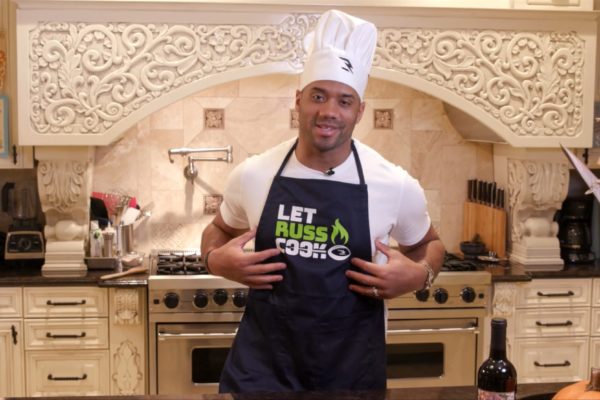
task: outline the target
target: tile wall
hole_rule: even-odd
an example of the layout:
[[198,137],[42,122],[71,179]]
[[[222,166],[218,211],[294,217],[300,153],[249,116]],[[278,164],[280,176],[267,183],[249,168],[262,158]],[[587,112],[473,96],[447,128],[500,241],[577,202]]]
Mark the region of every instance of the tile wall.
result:
[[[202,229],[213,217],[214,203],[222,192],[227,176],[234,166],[250,155],[257,153],[296,135],[291,111],[294,107],[294,94],[298,84],[297,76],[273,75],[257,78],[250,78],[213,87],[172,104],[140,122],[110,146],[96,148],[92,190],[106,192],[117,191],[134,195],[141,206],[154,203],[152,216],[136,224],[135,231],[136,248],[144,253],[154,248],[191,248],[199,246]],[[426,192],[430,214],[448,250],[457,252],[462,230],[462,210],[466,195],[466,179],[493,180],[492,145],[465,141],[446,118],[442,101],[418,91],[386,81],[371,79],[367,90],[365,115],[355,131],[354,136],[377,150],[389,160],[402,166],[420,181]],[[176,147],[218,147],[233,145],[233,165],[222,162],[202,162],[196,164],[200,175],[192,182],[182,175],[187,159],[175,155],[173,164],[169,162],[168,149]]]

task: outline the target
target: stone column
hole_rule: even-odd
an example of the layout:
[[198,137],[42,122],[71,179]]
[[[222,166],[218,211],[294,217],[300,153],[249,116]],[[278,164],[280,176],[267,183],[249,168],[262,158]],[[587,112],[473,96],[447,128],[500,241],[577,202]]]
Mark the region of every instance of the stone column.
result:
[[46,241],[45,261],[41,271],[45,274],[72,272],[84,272],[87,268],[84,261],[85,255],[85,244],[87,239],[89,223],[89,199],[91,187],[94,151],[93,147],[80,147],[51,146],[35,148],[35,157],[38,161],[37,174],[39,195],[42,209],[45,215],[46,222],[44,233]]
[[510,251],[510,260],[523,264],[529,269],[562,269],[564,263],[560,256],[560,246],[558,238],[558,225],[553,219],[556,211],[560,209],[567,194],[569,175],[567,163],[536,160],[532,161],[515,159],[508,159],[508,200]]

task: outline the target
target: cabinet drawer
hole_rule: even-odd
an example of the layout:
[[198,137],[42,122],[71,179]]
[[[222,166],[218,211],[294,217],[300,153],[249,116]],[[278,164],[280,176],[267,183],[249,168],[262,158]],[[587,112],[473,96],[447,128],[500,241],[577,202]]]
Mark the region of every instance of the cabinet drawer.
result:
[[107,316],[108,302],[106,289],[94,287],[26,287],[24,290],[24,298],[25,318],[32,318],[67,317],[90,317]]
[[6,287],[2,287],[0,290],[0,318],[8,318],[21,317],[23,313],[22,308],[22,288]]
[[600,279],[596,278],[597,279],[593,279],[593,295],[592,306],[595,307],[600,307]]
[[574,307],[577,306],[591,306],[591,297],[592,279],[536,279],[522,286],[517,292],[516,308],[553,307],[568,306]]
[[540,309],[517,309],[515,316],[515,337],[544,337],[574,335],[582,335],[589,336],[590,330],[590,308],[544,308]]
[[[600,338],[591,338],[590,343],[590,358],[589,363],[590,367],[595,367],[600,365]],[[585,379],[589,379],[589,377]]]
[[513,353],[514,357],[513,362],[519,374],[519,383],[525,383],[544,382],[577,381],[588,378],[589,373],[587,365],[589,341],[587,337],[538,338],[516,339]]
[[27,364],[27,396],[57,396],[80,395],[109,395],[109,351],[85,350],[87,351],[61,351],[55,352],[37,351],[27,352],[26,360]]
[[26,350],[65,349],[108,349],[108,322],[106,318],[66,319],[57,319],[49,320],[45,319],[25,320],[25,344]]

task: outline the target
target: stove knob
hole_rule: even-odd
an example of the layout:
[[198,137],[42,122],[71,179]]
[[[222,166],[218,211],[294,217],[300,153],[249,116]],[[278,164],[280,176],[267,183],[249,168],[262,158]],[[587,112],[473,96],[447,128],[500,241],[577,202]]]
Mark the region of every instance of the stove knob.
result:
[[179,296],[175,293],[169,292],[163,297],[163,301],[166,307],[172,309],[177,307],[179,303]]
[[430,296],[429,290],[425,289],[423,289],[415,292],[415,296],[417,300],[421,302],[426,302],[429,298],[429,294]]
[[213,299],[215,303],[219,305],[223,305],[227,302],[228,298],[228,294],[226,290],[224,289],[218,289],[214,291],[213,295]]
[[447,302],[448,298],[448,294],[447,290],[442,288],[437,288],[434,292],[433,296],[435,301],[439,304],[443,304]]
[[196,308],[203,308],[207,306],[208,304],[208,297],[205,292],[200,290],[196,292],[193,299],[193,303]]
[[233,297],[233,302],[235,306],[240,308],[245,307],[245,306],[247,302],[247,295],[245,291],[243,290],[238,290],[234,292]]
[[467,303],[471,303],[475,300],[476,296],[475,290],[471,287],[466,287],[461,290],[461,291],[460,295],[463,301]]

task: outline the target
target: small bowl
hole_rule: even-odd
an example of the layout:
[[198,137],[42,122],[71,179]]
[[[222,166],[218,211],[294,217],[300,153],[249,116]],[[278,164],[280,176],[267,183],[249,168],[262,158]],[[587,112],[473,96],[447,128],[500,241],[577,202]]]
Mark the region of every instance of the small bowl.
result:
[[464,241],[460,243],[460,248],[462,252],[465,256],[475,256],[475,257],[480,255],[485,254],[486,251],[485,244],[481,242],[468,241]]

